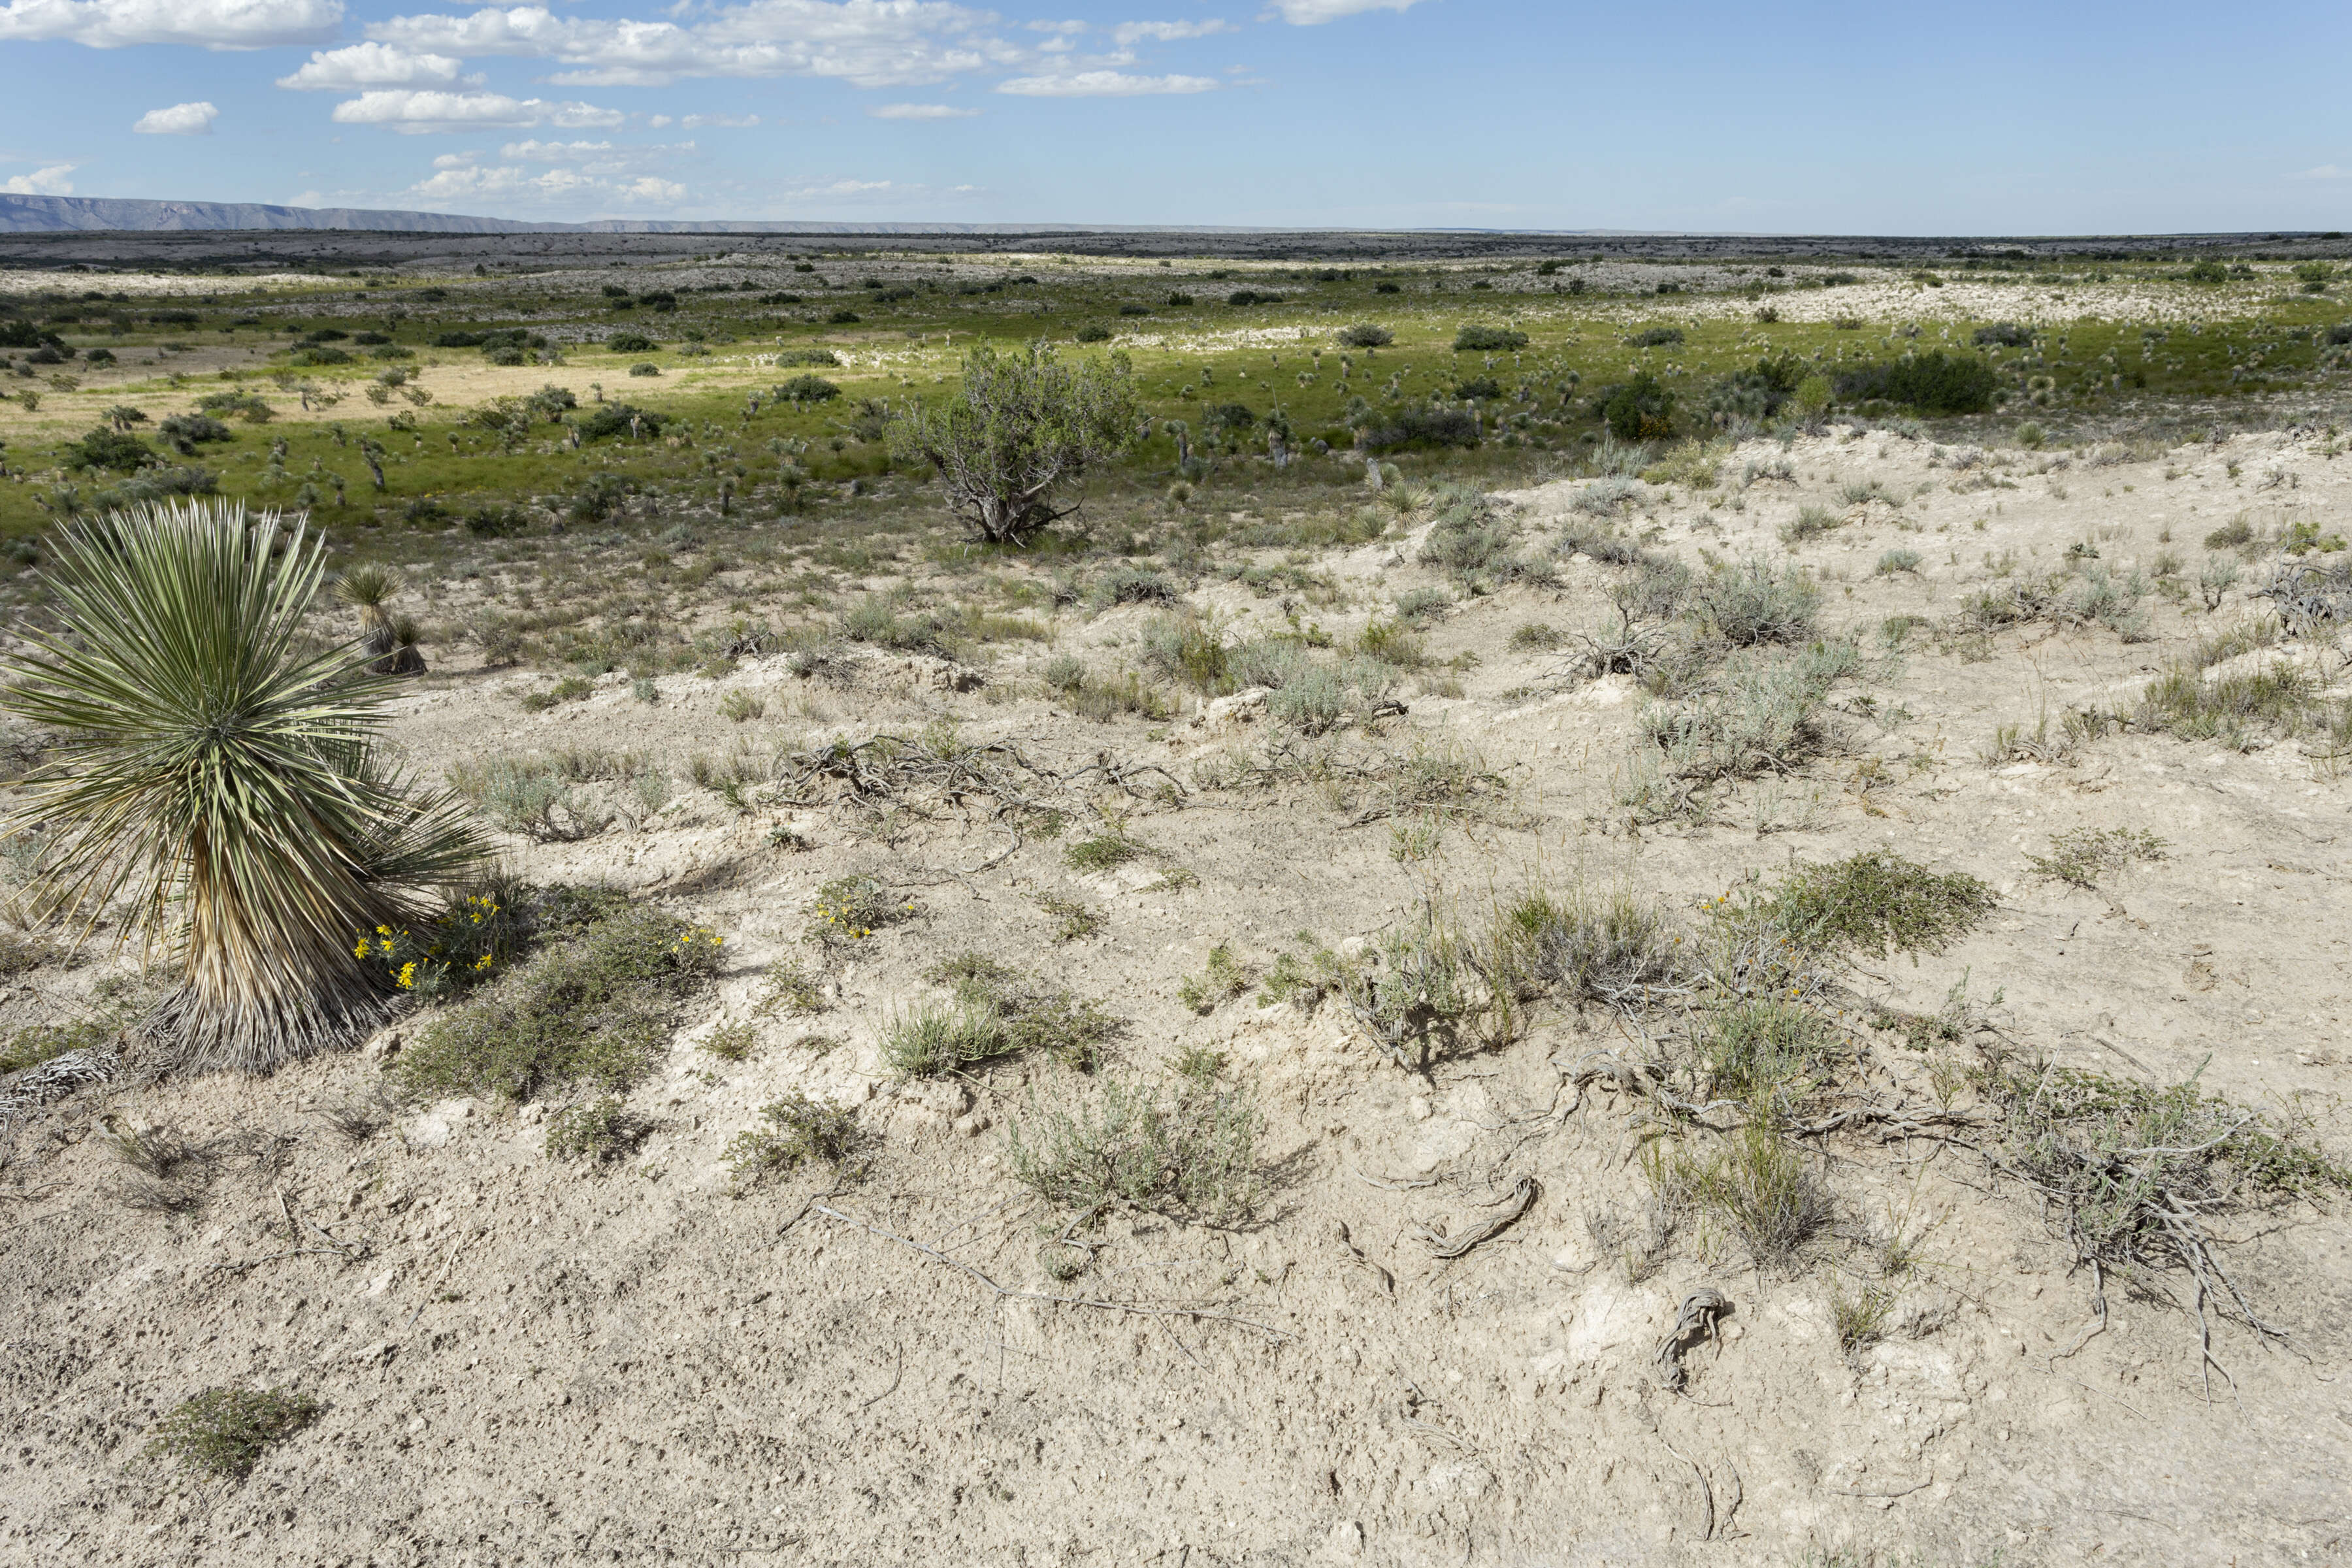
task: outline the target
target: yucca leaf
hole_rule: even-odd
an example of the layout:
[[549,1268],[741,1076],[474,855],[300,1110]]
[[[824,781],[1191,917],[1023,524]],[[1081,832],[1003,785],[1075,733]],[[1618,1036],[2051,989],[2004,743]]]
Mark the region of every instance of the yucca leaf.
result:
[[57,732],[48,763],[20,782],[16,826],[47,830],[55,846],[33,890],[35,908],[91,922],[119,899],[127,905],[121,929],[180,968],[184,983],[152,1022],[195,1066],[262,1069],[373,1025],[389,1007],[379,983],[352,954],[355,932],[420,915],[422,896],[478,876],[488,856],[484,837],[446,792],[421,792],[380,763],[372,749],[393,683],[368,673],[360,647],[310,649],[301,626],[320,585],[323,542],[268,514],[248,520],[240,505],[209,501],[145,507],[70,528],[56,543],[50,578],[65,629],[26,634],[32,649],[1,665],[0,708]]

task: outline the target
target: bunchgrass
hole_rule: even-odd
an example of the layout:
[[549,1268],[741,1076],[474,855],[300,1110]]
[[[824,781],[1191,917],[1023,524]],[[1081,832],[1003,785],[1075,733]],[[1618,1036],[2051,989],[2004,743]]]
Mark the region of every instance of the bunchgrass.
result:
[[198,1393],[173,1408],[156,1426],[147,1453],[174,1460],[194,1472],[215,1479],[240,1480],[248,1476],[271,1447],[288,1440],[316,1421],[325,1411],[325,1405],[307,1394],[276,1387],[264,1390],[217,1386]]

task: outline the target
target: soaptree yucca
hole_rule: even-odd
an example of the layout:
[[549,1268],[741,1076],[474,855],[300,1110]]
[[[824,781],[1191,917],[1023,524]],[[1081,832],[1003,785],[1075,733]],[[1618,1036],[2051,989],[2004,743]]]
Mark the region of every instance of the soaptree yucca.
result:
[[25,634],[30,648],[5,661],[0,708],[53,731],[47,763],[19,784],[17,826],[40,829],[51,846],[33,893],[36,908],[90,923],[109,910],[179,982],[146,1021],[148,1035],[191,1068],[260,1070],[372,1029],[393,1009],[383,978],[355,957],[359,933],[428,915],[427,901],[480,873],[486,843],[450,795],[411,788],[373,749],[391,683],[369,671],[362,647],[317,647],[300,628],[320,583],[322,542],[270,514],[249,519],[238,504],[147,505],[65,530],[47,574],[62,626]]

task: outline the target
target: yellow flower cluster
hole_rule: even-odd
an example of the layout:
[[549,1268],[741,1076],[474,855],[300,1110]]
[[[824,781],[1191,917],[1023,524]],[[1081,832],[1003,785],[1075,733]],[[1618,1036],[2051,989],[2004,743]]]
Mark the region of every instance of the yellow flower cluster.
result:
[[416,971],[418,966],[416,961],[411,960],[403,965],[396,978],[396,983],[402,989],[407,989],[413,986]]
[[690,928],[680,935],[677,945],[680,951],[689,950],[697,941],[703,941],[715,949],[723,945],[723,938],[709,928]]

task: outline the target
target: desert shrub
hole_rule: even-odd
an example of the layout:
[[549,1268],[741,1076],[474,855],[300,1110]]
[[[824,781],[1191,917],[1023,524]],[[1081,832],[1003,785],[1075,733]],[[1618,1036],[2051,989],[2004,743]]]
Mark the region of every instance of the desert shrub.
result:
[[1918,552],[1906,547],[1898,547],[1883,552],[1874,569],[1875,574],[1885,576],[1901,573],[1916,573],[1922,560]]
[[1779,536],[1783,543],[1792,548],[1819,538],[1843,526],[1845,520],[1842,515],[1819,506],[1806,505],[1801,508],[1795,519],[1780,527]]
[[464,522],[468,533],[478,538],[505,538],[518,536],[530,531],[530,515],[520,507],[492,503],[472,508],[465,514]]
[[936,1076],[1019,1052],[1047,1054],[1085,1071],[1097,1066],[1102,1047],[1118,1031],[1118,1021],[1100,1006],[1065,989],[1036,984],[978,953],[964,952],[927,970],[927,978],[953,988],[952,1003],[925,1005],[892,1022],[882,1043],[882,1058],[895,1070],[908,1077]]
[[1430,588],[1413,588],[1398,594],[1393,602],[1398,619],[1409,625],[1422,626],[1444,614],[1453,604],[1452,596],[1441,589]]
[[1555,627],[1546,623],[1524,623],[1514,629],[1507,645],[1515,651],[1549,651],[1563,646],[1566,637]]
[[1827,865],[1801,868],[1787,876],[1763,908],[1775,926],[1801,951],[1817,952],[1937,952],[1979,922],[1997,904],[1989,886],[1964,873],[1937,873],[1883,849],[1872,849]]
[[2095,890],[2099,879],[2140,861],[2161,859],[2165,855],[2165,841],[2146,829],[2082,827],[2053,836],[2049,857],[2027,856],[2027,862],[2039,876],[2088,890]]
[[2194,262],[2184,270],[2181,277],[2191,282],[2212,284],[2227,283],[2231,270],[2220,260],[2209,258]]
[[1245,1085],[1225,1081],[1200,1064],[1157,1085],[1132,1079],[1107,1079],[1089,1094],[1059,1103],[1043,1103],[1033,1091],[1024,1114],[1013,1120],[1007,1142],[1013,1179],[1057,1207],[1091,1213],[1120,1205],[1217,1225],[1245,1220],[1264,1199],[1265,1184],[1255,1156],[1262,1122],[1254,1094]]
[[812,374],[804,374],[786,380],[776,386],[772,395],[779,400],[804,405],[826,402],[838,398],[842,394],[839,386],[832,381]]
[[717,969],[721,938],[654,908],[609,896],[561,900],[542,912],[539,951],[477,998],[427,1023],[391,1069],[397,1082],[413,1093],[495,1095],[517,1102],[576,1082],[608,1092],[621,1092],[646,1072],[666,1049],[679,1002],[708,981]]
[[1482,436],[1476,416],[1465,409],[1432,408],[1418,404],[1400,404],[1377,409],[1362,433],[1364,446],[1370,450],[1385,451],[1416,445],[1440,447],[1475,447]]
[[2204,547],[2210,551],[2238,549],[2242,550],[2253,543],[2257,536],[2246,513],[2239,512],[2227,523],[2208,532],[2203,539]]
[[583,1160],[600,1164],[612,1163],[629,1155],[650,1133],[653,1127],[647,1119],[630,1110],[619,1095],[606,1095],[563,1110],[550,1120],[542,1148],[551,1159]]
[[1269,719],[1308,734],[1321,734],[1339,725],[1351,714],[1364,716],[1394,686],[1394,668],[1380,660],[1359,658],[1333,666],[1307,661],[1303,656],[1281,684],[1271,691],[1266,703]]
[[451,786],[472,802],[499,828],[543,843],[570,842],[592,837],[610,822],[610,814],[599,814],[577,795],[558,760],[543,755],[496,756],[480,764],[458,764],[450,773]]
[[1623,889],[1600,894],[1580,888],[1566,895],[1531,887],[1500,903],[1487,943],[1486,963],[1497,987],[1524,1001],[1547,993],[1578,1004],[1591,999],[1613,1005],[1634,1004],[1653,987],[1669,984],[1676,973],[1675,932],[1658,907]]
[[821,885],[804,907],[803,941],[826,948],[865,940],[879,930],[913,918],[919,910],[914,896],[895,889],[872,875],[855,874],[834,879]]
[[1990,407],[2002,382],[1999,373],[1979,357],[1933,351],[1895,362],[1841,374],[1833,383],[1837,396],[1849,402],[1879,398],[1913,407],[1925,414],[1953,415],[1981,412]]
[[1098,609],[1130,604],[1175,604],[1182,597],[1179,585],[1166,574],[1156,569],[1122,564],[1104,574],[1090,588],[1087,599]]
[[1341,347],[1370,349],[1390,346],[1393,342],[1393,333],[1387,328],[1371,323],[1365,322],[1353,324],[1341,330],[1337,335],[1337,341]]
[[2032,1184],[2053,1226],[2072,1243],[2080,1259],[2126,1272],[2183,1268],[2197,1278],[2200,1321],[2208,1307],[2268,1333],[2221,1266],[2214,1239],[2204,1227],[2212,1218],[2266,1208],[2294,1198],[2320,1199],[2352,1184],[2352,1170],[2242,1106],[2201,1091],[2195,1078],[2162,1086],[2043,1064],[2013,1061],[1999,1063],[1979,1079],[1986,1099],[1999,1109],[2000,1164]]
[[235,438],[233,432],[222,421],[202,414],[184,414],[167,416],[157,426],[158,433],[184,455],[192,454],[198,444],[227,442]]
[[1104,871],[1150,854],[1149,847],[1128,834],[1122,826],[1114,824],[1103,832],[1065,846],[1064,863],[1074,870],[1084,872]]
[[729,1142],[723,1155],[739,1184],[749,1184],[772,1175],[790,1173],[807,1163],[820,1163],[840,1172],[856,1165],[867,1141],[853,1108],[815,1100],[800,1091],[761,1108],[762,1125],[745,1130]]
[[1526,333],[1515,329],[1482,324],[1465,324],[1457,331],[1453,345],[1454,352],[1512,352],[1525,348],[1529,341]]
[[1511,581],[1549,581],[1552,570],[1538,558],[1515,555],[1509,549],[1517,533],[1517,525],[1479,491],[1464,487],[1452,487],[1439,493],[1437,515],[1419,555],[1421,563],[1436,566],[1465,584],[1486,586]]
[[289,1438],[317,1420],[326,1407],[310,1396],[275,1387],[265,1390],[217,1387],[199,1392],[173,1409],[156,1426],[147,1453],[173,1459],[191,1469],[217,1479],[244,1479],[270,1447]]
[[1761,773],[1785,771],[1819,752],[1830,737],[1820,709],[1832,683],[1853,669],[1859,658],[1850,643],[1816,644],[1792,658],[1771,658],[1752,655],[1732,661],[1689,699],[1647,705],[1639,719],[1645,734],[1659,748],[1664,766],[1676,778],[1699,783],[1753,777]]
[[155,460],[155,452],[145,442],[110,426],[99,426],[76,441],[66,445],[58,454],[60,466],[71,469],[109,469],[125,472],[134,470]]
[[1676,395],[1663,386],[1654,375],[1645,373],[1607,391],[1601,400],[1601,414],[1611,433],[1621,441],[1641,441],[1666,437],[1673,433]]
[[2034,339],[2032,329],[2017,323],[2002,321],[1978,328],[1972,335],[1972,342],[1979,346],[1996,345],[2007,347],[2029,346]]
[[1818,585],[1791,567],[1776,574],[1762,558],[1751,558],[1734,565],[1717,568],[1688,588],[1691,609],[1712,635],[1736,646],[1751,647],[1770,643],[1797,643],[1811,636],[1818,615],[1821,592]]
[[1226,679],[1228,663],[1225,646],[1213,627],[1171,616],[1161,616],[1148,624],[1141,631],[1144,662],[1160,676],[1181,680],[1200,690],[1213,690],[1221,687]]
[[1453,395],[1456,399],[1470,400],[1491,400],[1504,396],[1504,390],[1499,381],[1490,376],[1481,376],[1463,380],[1454,386]]
[[1685,335],[1682,329],[1670,326],[1661,326],[1643,331],[1628,337],[1626,341],[1629,346],[1640,348],[1683,344],[1685,341]]
[[518,906],[523,889],[496,883],[485,890],[461,895],[438,912],[394,926],[383,924],[357,935],[354,950],[363,963],[382,973],[395,990],[427,998],[451,995],[503,972],[528,942],[534,919],[529,908]]
[[1220,942],[1210,949],[1202,973],[1188,977],[1180,984],[1179,996],[1187,1007],[1197,1014],[1209,1014],[1224,1002],[1242,994],[1254,982],[1254,975],[1233,953],[1229,946]]

